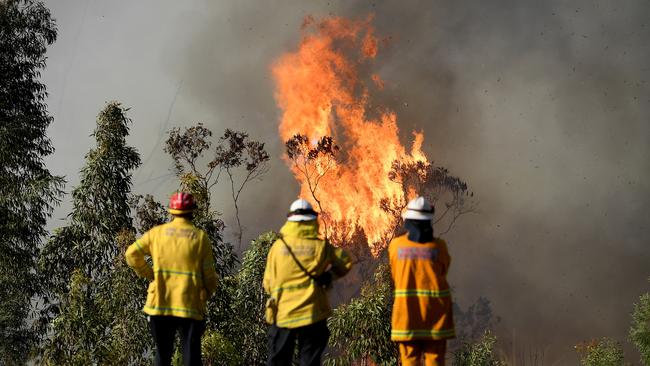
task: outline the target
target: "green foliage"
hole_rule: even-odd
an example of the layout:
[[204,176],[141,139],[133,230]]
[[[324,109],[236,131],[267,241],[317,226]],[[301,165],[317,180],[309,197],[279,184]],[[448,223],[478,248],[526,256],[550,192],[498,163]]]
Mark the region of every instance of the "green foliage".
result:
[[267,357],[266,341],[267,325],[265,319],[265,308],[267,297],[262,286],[267,257],[271,246],[279,236],[273,232],[268,232],[261,235],[251,243],[250,248],[245,252],[241,267],[236,278],[238,284],[233,303],[233,310],[239,312],[237,319],[239,323],[239,334],[230,336],[237,340],[238,349],[246,349],[245,365],[264,364]]
[[150,365],[150,360],[144,357],[144,352],[153,349],[153,343],[149,333],[148,325],[145,317],[141,310],[144,304],[146,290],[148,284],[147,280],[137,277],[134,272],[126,263],[124,259],[124,253],[127,247],[136,240],[132,231],[124,230],[115,238],[121,252],[114,258],[112,270],[108,279],[102,284],[96,300],[101,313],[106,315],[104,321],[106,325],[106,336],[98,341],[106,345],[106,351],[101,355],[101,359],[104,364],[119,365]]
[[234,365],[239,365],[243,364],[243,356],[241,351],[234,346],[232,342],[218,332],[209,330],[205,332],[202,338],[202,354],[203,364],[207,366]]
[[[42,331],[51,335],[43,344],[40,362],[47,364],[107,364],[145,365],[151,362],[144,357],[153,349],[145,320],[141,312],[147,282],[137,278],[123,259],[125,248],[136,239],[130,213],[134,211],[138,232],[143,232],[167,219],[165,208],[150,196],[129,196],[131,181],[130,171],[139,164],[138,154],[124,143],[128,132],[128,120],[118,103],[111,103],[100,115],[96,132],[97,147],[87,154],[80,185],[73,192],[73,208],[70,225],[56,231],[44,249],[41,258],[41,266],[47,286],[47,308],[43,311]],[[210,208],[208,178],[196,169],[190,174],[180,175],[182,186],[196,194],[199,207],[192,221],[207,232],[211,239],[220,272],[223,278],[216,297],[208,305],[208,327],[203,346],[207,361],[216,364],[262,364],[266,358],[265,325],[262,317],[265,299],[261,284],[268,249],[275,238],[274,233],[264,234],[252,244],[238,273],[231,275],[236,259],[231,247],[222,241],[223,224],[218,217],[219,213]],[[202,152],[199,134],[183,141],[197,146],[181,146],[191,159],[177,162],[190,164]],[[232,159],[242,159],[231,155],[229,164],[235,164]]]
[[505,366],[505,363],[501,361],[497,358],[493,349],[496,339],[490,332],[486,332],[476,343],[467,342],[463,342],[459,349],[454,352],[452,366]]
[[55,232],[43,249],[40,260],[42,272],[47,285],[48,304],[57,303],[56,298],[65,293],[71,272],[79,268],[95,282],[107,278],[112,269],[112,261],[120,253],[115,241],[116,235],[124,229],[132,230],[131,210],[129,206],[129,197],[131,185],[131,173],[141,162],[136,150],[126,144],[130,120],[125,115],[126,110],[116,102],[110,102],[100,113],[97,120],[97,126],[93,134],[97,145],[86,154],[86,162],[81,171],[81,182],[73,191],[73,209],[70,215],[70,224]]
[[215,306],[211,307],[211,316],[219,334],[229,340],[237,350],[245,350],[242,354],[242,365],[260,365],[265,363],[267,356],[267,349],[266,334],[268,327],[265,321],[264,313],[267,296],[262,287],[262,283],[268,252],[272,244],[277,238],[277,234],[273,232],[268,232],[261,235],[251,243],[249,249],[245,252],[241,267],[236,275],[224,279],[217,293]]
[[80,270],[74,270],[70,280],[70,290],[66,297],[62,298],[60,306],[60,313],[52,322],[52,336],[45,341],[41,362],[45,365],[60,365],[64,364],[75,365],[82,365],[91,364],[95,353],[103,351],[93,347],[104,332],[103,326],[104,320],[98,305],[92,298],[90,289],[93,285],[91,280]]
[[46,87],[39,80],[41,71],[45,66],[46,48],[56,40],[56,27],[49,11],[40,1],[22,0],[0,1],[0,142],[0,222],[0,232],[2,236],[0,243],[0,364],[15,364],[19,360],[26,360],[26,355],[36,339],[27,322],[32,310],[31,300],[40,291],[35,269],[41,240],[46,235],[45,226],[54,206],[59,203],[64,182],[61,177],[54,176],[46,169],[43,159],[54,151],[46,131],[52,120],[44,100],[47,96]]
[[97,145],[86,154],[86,163],[82,169],[80,183],[73,191],[73,208],[68,226],[56,230],[41,252],[40,263],[46,305],[40,319],[40,330],[48,337],[41,348],[42,362],[48,364],[145,364],[144,354],[150,347],[144,317],[140,311],[146,286],[145,281],[137,278],[124,262],[124,249],[135,240],[130,207],[131,172],[141,163],[137,151],[126,144],[130,121],[119,103],[111,101],[99,115],[94,135]]
[[635,304],[632,316],[632,322],[629,334],[631,340],[637,348],[641,356],[641,360],[645,366],[650,366],[650,293],[645,293],[639,298],[639,302]]
[[624,366],[623,351],[619,343],[609,338],[603,338],[600,340],[596,340],[585,344],[577,345],[576,348],[580,355],[580,361],[582,366]]
[[361,360],[370,360],[379,365],[397,365],[398,353],[396,345],[390,339],[390,326],[392,298],[392,283],[388,267],[381,264],[376,270],[373,282],[369,282],[364,285],[360,297],[351,300],[349,304],[342,305],[335,309],[332,316],[328,321],[328,326],[331,334],[329,343],[330,349],[325,364],[329,366],[352,365]]
[[135,213],[135,225],[138,232],[142,234],[155,226],[160,225],[168,221],[169,215],[165,207],[154,199],[152,195],[132,195],[129,203],[132,209]]

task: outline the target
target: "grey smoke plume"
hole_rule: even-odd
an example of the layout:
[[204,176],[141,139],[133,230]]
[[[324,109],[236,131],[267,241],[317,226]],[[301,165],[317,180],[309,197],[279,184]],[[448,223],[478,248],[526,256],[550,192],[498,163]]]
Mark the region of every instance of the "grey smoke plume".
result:
[[[406,143],[412,129],[425,130],[425,148],[431,159],[467,180],[480,201],[480,213],[463,218],[448,238],[453,259],[451,281],[461,305],[474,301],[480,295],[487,296],[502,319],[498,334],[507,346],[545,351],[547,364],[575,364],[574,343],[607,335],[625,343],[632,302],[649,287],[650,238],[650,124],[650,66],[650,4],[646,1],[473,1],[351,2],[347,1],[315,2],[194,1],[176,2],[49,2],[60,28],[59,40],[52,49],[45,78],[51,94],[50,107],[56,118],[51,130],[57,151],[50,163],[74,183],[89,143],[95,115],[107,99],[119,99],[132,108],[133,140],[147,162],[136,175],[136,191],[153,192],[162,201],[176,184],[169,175],[170,160],[163,155],[160,142],[169,127],[203,121],[218,134],[226,127],[239,128],[266,142],[275,158],[265,182],[251,186],[242,208],[248,238],[281,225],[286,208],[299,189],[280,158],[283,146],[277,135],[278,114],[269,66],[281,54],[296,48],[300,38],[299,28],[305,15],[363,17],[374,12],[377,34],[391,38],[373,65],[387,85],[376,100],[395,111]],[[228,221],[230,209],[226,190],[217,200]],[[636,356],[627,344],[628,360],[636,362]]]

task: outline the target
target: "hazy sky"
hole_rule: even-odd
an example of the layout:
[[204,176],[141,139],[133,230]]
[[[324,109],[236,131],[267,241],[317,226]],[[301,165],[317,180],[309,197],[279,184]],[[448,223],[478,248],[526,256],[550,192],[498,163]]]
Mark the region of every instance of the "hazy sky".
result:
[[[378,100],[396,112],[405,143],[413,129],[423,129],[429,158],[466,180],[480,201],[480,213],[463,218],[448,239],[453,260],[450,278],[462,307],[482,295],[489,298],[501,320],[500,335],[504,342],[514,340],[516,348],[533,347],[545,352],[547,364],[577,364],[572,345],[586,339],[609,336],[624,342],[631,362],[639,361],[625,340],[633,301],[650,288],[650,158],[650,3],[646,1],[408,1],[378,2],[342,1],[137,1],[47,0],[59,27],[59,39],[49,50],[48,67],[43,76],[50,92],[49,109],[56,119],[49,130],[57,152],[47,161],[54,173],[66,175],[70,187],[75,185],[98,113],[106,101],[117,99],[129,108],[133,121],[131,143],[141,152],[144,164],[135,174],[135,192],[152,193],[163,202],[176,185],[161,144],[168,128],[203,122],[217,134],[227,127],[236,127],[267,143],[274,160],[266,182],[253,185],[242,203],[248,238],[281,225],[287,207],[299,190],[280,158],[283,146],[277,134],[278,115],[269,65],[281,54],[295,49],[300,38],[299,29],[305,15],[363,17],[374,12],[377,34],[393,39],[372,66],[387,84]],[[224,186],[215,201],[231,223],[230,206]],[[57,219],[66,217],[67,204],[55,213]]]

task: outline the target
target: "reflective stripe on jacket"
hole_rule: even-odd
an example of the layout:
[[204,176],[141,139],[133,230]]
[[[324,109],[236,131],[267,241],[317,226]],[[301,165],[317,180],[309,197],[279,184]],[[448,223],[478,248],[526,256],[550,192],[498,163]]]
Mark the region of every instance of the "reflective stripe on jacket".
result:
[[[331,314],[331,310],[325,289],[318,286],[301,270],[281,240],[276,240],[269,250],[263,282],[264,289],[275,301],[278,310],[275,316],[275,323],[278,327],[289,328],[295,328],[305,326],[327,318]],[[338,277],[345,276],[352,266],[351,259],[344,250],[334,247],[318,237],[318,225],[316,221],[288,222],[279,231],[303,267],[314,276],[320,275],[331,266],[331,271]],[[267,321],[272,325],[273,320],[267,316]]]
[[[217,283],[217,276],[210,243],[206,233],[192,224],[189,220],[177,216],[173,221],[155,227],[148,231],[126,250],[126,260],[129,266],[135,270],[137,274],[150,280],[146,302],[143,311],[150,315],[164,315],[203,320],[206,301],[216,289]],[[153,263],[153,269],[145,260],[145,256],[151,256]]]
[[408,235],[403,235],[392,240],[388,249],[392,276],[395,286],[392,316],[391,339],[395,341],[402,341],[452,338],[455,334],[452,313],[452,303],[449,285],[446,280],[446,276],[450,263],[450,257],[444,240],[436,238],[431,243],[419,243],[408,240]]

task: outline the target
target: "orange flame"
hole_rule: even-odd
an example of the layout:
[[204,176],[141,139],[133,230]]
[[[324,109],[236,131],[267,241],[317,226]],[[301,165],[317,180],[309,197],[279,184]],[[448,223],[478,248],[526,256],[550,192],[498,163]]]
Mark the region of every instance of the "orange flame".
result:
[[[374,253],[385,246],[388,237],[392,233],[399,219],[380,208],[380,199],[385,198],[403,202],[407,199],[400,185],[388,179],[394,161],[411,162],[428,160],[421,149],[423,134],[416,131],[410,152],[400,142],[396,114],[389,109],[373,107],[369,102],[371,90],[381,90],[385,84],[379,75],[363,73],[379,51],[379,43],[372,25],[372,17],[362,20],[354,20],[338,17],[328,18],[318,21],[308,16],[302,27],[302,39],[297,50],[283,55],[273,64],[272,71],[276,84],[276,100],[282,112],[279,130],[281,137],[285,142],[297,134],[305,135],[314,145],[322,136],[332,136],[345,155],[345,160],[335,162],[323,176],[315,193],[323,211],[334,226],[347,229],[335,234],[343,246],[357,230],[363,230]],[[315,204],[306,177],[293,165],[293,173],[301,185],[301,195]]]

